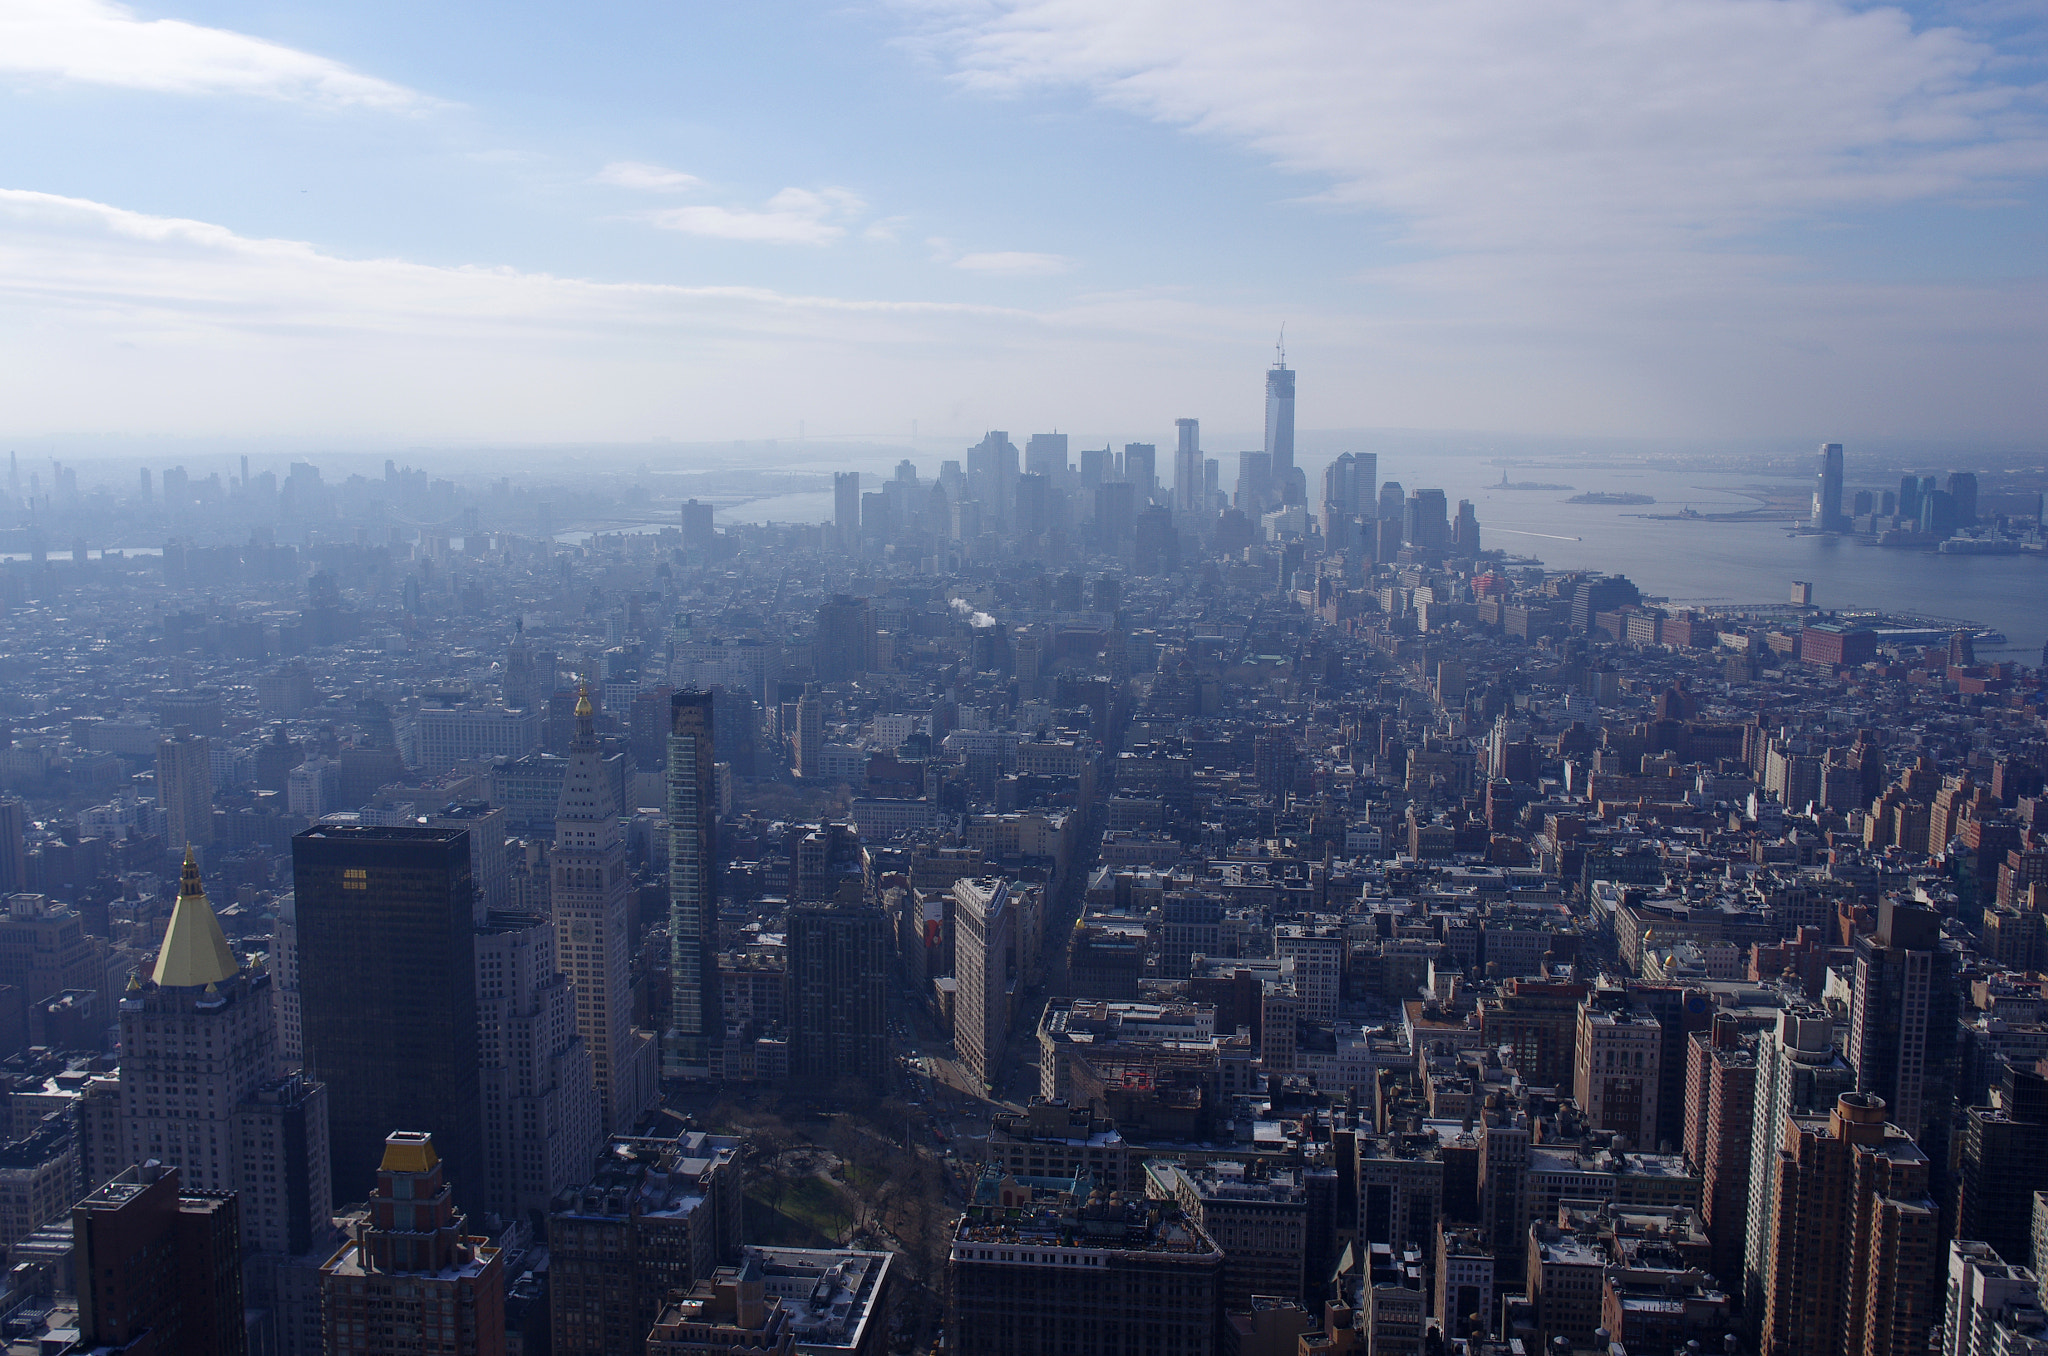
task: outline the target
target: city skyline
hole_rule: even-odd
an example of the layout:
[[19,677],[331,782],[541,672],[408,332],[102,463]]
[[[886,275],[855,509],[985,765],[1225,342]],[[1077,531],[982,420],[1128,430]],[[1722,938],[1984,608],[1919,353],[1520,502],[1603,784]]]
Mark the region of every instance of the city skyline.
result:
[[1443,0],[908,1],[497,8],[278,0],[0,0],[0,574],[0,1246],[7,1350],[159,1356],[1311,1356],[2048,1356],[2048,281],[2048,0]]

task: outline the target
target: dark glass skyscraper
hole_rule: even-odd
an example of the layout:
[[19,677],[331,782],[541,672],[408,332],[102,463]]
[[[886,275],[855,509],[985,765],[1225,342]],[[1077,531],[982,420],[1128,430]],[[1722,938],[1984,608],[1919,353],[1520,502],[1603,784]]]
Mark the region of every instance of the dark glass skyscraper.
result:
[[670,832],[670,932],[671,1026],[664,1035],[662,1069],[664,1079],[711,1077],[711,1052],[724,1035],[717,985],[717,917],[715,891],[716,806],[714,732],[714,697],[707,691],[686,691],[673,694],[668,765],[668,809]]
[[801,1079],[831,1080],[846,1076],[875,1081],[887,1073],[887,973],[890,935],[888,919],[879,907],[864,903],[801,904],[788,911],[787,936],[791,1033],[790,1072]]
[[1811,525],[1816,531],[1837,531],[1845,525],[1842,513],[1844,466],[1844,452],[1842,444],[1824,443],[1819,451],[1815,488],[1812,502]]
[[295,836],[293,850],[305,1062],[309,1073],[327,1083],[335,1202],[361,1202],[375,1186],[384,1137],[396,1129],[428,1133],[443,1152],[458,1190],[478,1190],[484,1179],[480,1157],[480,1093],[471,862],[467,830],[454,828],[319,826]]

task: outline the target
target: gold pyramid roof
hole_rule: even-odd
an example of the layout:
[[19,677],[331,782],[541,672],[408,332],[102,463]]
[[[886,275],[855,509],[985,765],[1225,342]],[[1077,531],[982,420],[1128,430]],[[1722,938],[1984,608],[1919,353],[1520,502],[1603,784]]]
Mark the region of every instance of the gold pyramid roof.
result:
[[380,1171],[404,1173],[427,1173],[440,1161],[428,1133],[397,1131],[387,1135],[386,1146],[380,1165]]
[[193,850],[188,846],[181,876],[180,891],[151,977],[157,985],[173,987],[202,987],[226,981],[238,973],[240,965],[205,894]]

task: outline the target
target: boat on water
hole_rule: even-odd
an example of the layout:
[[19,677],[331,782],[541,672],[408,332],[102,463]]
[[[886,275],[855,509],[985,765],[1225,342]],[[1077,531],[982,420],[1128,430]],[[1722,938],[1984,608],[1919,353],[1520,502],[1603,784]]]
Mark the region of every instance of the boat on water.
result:
[[1997,645],[2007,643],[2008,637],[2000,631],[1987,629],[1975,632],[1972,637],[1973,643],[1981,643]]

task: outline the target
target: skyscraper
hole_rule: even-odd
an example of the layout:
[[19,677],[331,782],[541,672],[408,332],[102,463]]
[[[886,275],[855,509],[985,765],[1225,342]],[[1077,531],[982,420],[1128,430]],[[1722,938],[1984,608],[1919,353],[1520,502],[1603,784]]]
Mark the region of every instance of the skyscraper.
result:
[[1592,1128],[1616,1131],[1627,1135],[1631,1149],[1648,1152],[1656,1146],[1661,1087],[1662,1027],[1657,1018],[1645,1010],[1602,1007],[1589,1000],[1581,1008],[1576,1041],[1574,1087],[1576,1100]]
[[1738,1285],[1745,1246],[1754,1139],[1757,1063],[1755,1052],[1739,1044],[1734,1019],[1717,1020],[1710,1031],[1690,1035],[1684,1154],[1702,1176],[1702,1217],[1713,1253],[1711,1270],[1731,1287]]
[[834,472],[834,528],[840,544],[849,549],[857,542],[860,523],[860,472]]
[[714,505],[700,502],[693,498],[682,505],[681,514],[682,544],[686,551],[707,549],[715,543]]
[[1137,574],[1150,576],[1171,575],[1179,566],[1179,540],[1170,511],[1164,504],[1155,504],[1142,509],[1133,527],[1133,569]]
[[790,1030],[790,1071],[793,1076],[821,1081],[847,1077],[869,1080],[882,1078],[888,1069],[887,1002],[890,927],[888,917],[875,905],[860,903],[797,904],[790,909],[787,922],[788,981]]
[[795,769],[799,777],[811,777],[819,775],[824,741],[824,700],[808,686],[795,705],[795,726],[794,737]]
[[1974,472],[1950,472],[1947,478],[1946,489],[1953,503],[1956,525],[1961,526],[1972,526],[1978,521],[1978,477]]
[[1935,910],[1888,897],[1879,903],[1877,934],[1858,936],[1846,1056],[1856,1071],[1856,1089],[1883,1097],[1891,1119],[1918,1143],[1934,1163],[1937,1183],[1945,1174],[1955,1091],[1956,1031],[1961,996],[1954,955],[1941,947],[1940,916]]
[[1845,525],[1842,513],[1844,454],[1842,444],[1828,443],[1822,445],[1819,452],[1811,515],[1811,526],[1818,531],[1838,531]]
[[1108,473],[1113,454],[1110,448],[1106,446],[1102,449],[1083,449],[1080,455],[1079,478],[1084,489],[1102,484],[1109,478]]
[[1158,492],[1156,470],[1156,446],[1151,444],[1127,443],[1124,449],[1124,479],[1133,485],[1135,499],[1141,506]]
[[1285,365],[1283,349],[1266,375],[1266,412],[1264,449],[1271,458],[1275,482],[1288,503],[1301,502],[1292,492],[1296,480],[1295,449],[1295,373]]
[[1377,455],[1373,453],[1343,453],[1325,468],[1323,483],[1323,507],[1326,515],[1333,513],[1345,518],[1367,515],[1373,512],[1377,490]]
[[188,727],[178,726],[171,735],[159,741],[156,772],[157,802],[164,813],[167,850],[180,854],[189,845],[207,846],[213,843],[211,742],[207,736],[193,734]]
[[709,1078],[711,1049],[722,1039],[723,1029],[717,986],[716,807],[713,696],[707,691],[682,691],[672,695],[668,769],[671,1025],[663,1037],[662,1070],[663,1078]]
[[1065,433],[1032,434],[1027,441],[1024,466],[1025,473],[1044,476],[1049,485],[1059,486],[1065,479],[1068,466],[1069,438]]
[[1450,535],[1447,498],[1443,489],[1420,487],[1412,491],[1404,506],[1403,536],[1406,543],[1420,550],[1442,550],[1448,545]]
[[671,1292],[691,1287],[739,1247],[744,1209],[738,1140],[686,1131],[673,1137],[616,1140],[598,1161],[594,1177],[559,1200],[549,1220],[551,1351],[557,1356],[607,1356],[645,1351],[648,1332]]
[[1449,544],[1462,555],[1477,555],[1481,549],[1480,528],[1474,508],[1470,501],[1460,499],[1450,529]]
[[393,1130],[412,1128],[434,1136],[452,1168],[466,1166],[465,1191],[481,1191],[480,1088],[470,856],[466,831],[434,828],[319,825],[293,838],[295,902],[300,944],[303,1029],[307,1072],[327,1083],[335,1201],[360,1201],[375,1182],[380,1146]]
[[1769,1206],[1771,1225],[1768,1274],[1761,1328],[1763,1356],[1904,1356],[1929,1351],[1928,1335],[1938,1322],[1937,1284],[1942,1262],[1938,1210],[1928,1194],[1928,1158],[1899,1127],[1886,1123],[1884,1099],[1868,1093],[1843,1093],[1829,1116],[1797,1115],[1786,1118],[1775,1134],[1781,1164]]
[[966,477],[966,498],[977,500],[1000,521],[1008,523],[1013,503],[1014,482],[1019,472],[1018,450],[1009,439],[1006,431],[995,430],[987,433],[982,441],[968,451]]
[[1919,516],[1921,493],[1921,481],[1919,477],[1909,474],[1901,478],[1896,501],[1896,512],[1898,516],[1917,521]]
[[1992,1104],[1967,1108],[1960,1123],[1956,1157],[1959,1165],[1955,1219],[1957,1236],[1987,1243],[2002,1257],[2025,1260],[2033,1255],[2033,1204],[2036,1192],[2048,1189],[2048,1079],[2035,1069],[2006,1064],[1998,1072],[1991,1092]]
[[1094,528],[1097,550],[1104,555],[1126,556],[1130,554],[1135,522],[1135,502],[1134,487],[1124,482],[1108,482],[1094,488]]
[[1180,514],[1196,514],[1202,509],[1202,459],[1199,434],[1199,421],[1191,418],[1176,419],[1177,439],[1175,458],[1174,509]]
[[396,1130],[384,1139],[368,1219],[357,1226],[354,1238],[321,1269],[321,1302],[330,1356],[400,1350],[443,1353],[447,1356],[490,1356],[506,1349],[502,1252],[487,1237],[467,1234],[431,1135]]
[[955,971],[958,987],[955,1005],[956,1046],[960,1062],[985,1084],[991,1082],[1007,1039],[1011,1004],[1010,987],[1016,975],[1014,912],[1009,909],[1010,891],[1008,880],[991,877],[961,879],[952,886],[955,909]]
[[267,970],[245,966],[227,942],[188,848],[178,898],[147,982],[136,975],[118,1005],[122,1044],[121,1082],[126,1162],[170,1162],[181,1167],[186,1188],[240,1194],[241,1241],[252,1250],[274,1256],[298,1255],[326,1237],[331,1209],[326,1090],[318,1083],[285,1072],[279,1049],[276,1009]]
[[479,923],[490,911],[508,909],[511,903],[511,872],[506,833],[507,814],[504,807],[478,800],[452,802],[422,819],[430,827],[465,830],[469,835],[474,893],[473,913]]
[[1272,484],[1271,457],[1263,451],[1245,451],[1238,454],[1238,474],[1235,492],[1235,506],[1251,517],[1261,513],[1268,507]]
[[27,887],[26,814],[23,802],[13,798],[0,798],[0,897],[25,891]]
[[601,1102],[576,1013],[576,992],[557,968],[555,922],[544,914],[493,913],[476,935],[483,1182],[480,1197],[484,1209],[509,1220],[542,1218],[557,1192],[583,1181],[603,1137]]
[[814,648],[814,664],[820,681],[829,682],[851,678],[868,671],[871,663],[875,631],[874,611],[867,599],[843,593],[834,595],[817,609]]
[[1854,1089],[1854,1072],[1834,1049],[1832,1016],[1818,1006],[1795,1006],[1780,1012],[1777,1026],[1759,1040],[1751,1139],[1748,1237],[1744,1249],[1743,1284],[1745,1313],[1763,1313],[1770,1261],[1771,1215],[1785,1124],[1790,1116],[1825,1111],[1839,1094]]
[[146,1352],[153,1356],[239,1356],[247,1350],[236,1195],[186,1187],[179,1167],[152,1162],[130,1167],[77,1203],[72,1210],[80,1345],[69,1350]]
[[1949,1244],[1945,1313],[1938,1343],[1942,1356],[1998,1356],[2041,1349],[2043,1338],[2043,1315],[2038,1306],[2037,1276],[2025,1266],[2006,1262],[1998,1249],[1967,1236]]
[[1390,520],[1398,524],[1402,520],[1405,500],[1405,492],[1401,483],[1393,480],[1388,480],[1380,485],[1377,503],[1378,517],[1383,520]]
[[602,1123],[607,1131],[628,1131],[657,1095],[653,1045],[632,1026],[631,967],[632,936],[625,846],[616,794],[596,739],[593,710],[586,692],[580,696],[575,712],[575,732],[556,813],[550,900],[555,926],[557,966],[574,988],[576,1021],[599,1093]]
[[286,1070],[303,1068],[303,1013],[299,977],[299,950],[295,895],[286,891],[279,900],[273,927],[269,966],[277,1016],[279,1055]]

